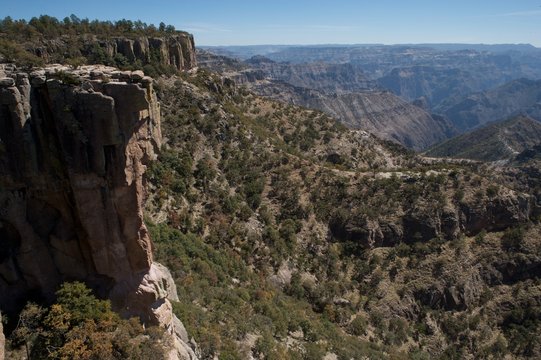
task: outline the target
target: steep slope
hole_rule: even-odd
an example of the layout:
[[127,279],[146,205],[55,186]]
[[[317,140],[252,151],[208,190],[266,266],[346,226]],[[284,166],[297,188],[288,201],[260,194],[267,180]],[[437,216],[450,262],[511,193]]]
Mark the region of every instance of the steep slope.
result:
[[0,315],[0,360],[4,360],[5,342],[5,336],[4,336],[2,320],[1,313]]
[[1,66],[0,73],[0,235],[2,242],[0,257],[0,309],[15,313],[30,297],[50,303],[61,282],[75,279],[87,282],[100,296],[110,298],[115,309],[125,317],[137,316],[147,325],[161,325],[174,335],[178,358],[195,358],[194,352],[187,344],[187,336],[182,336],[183,327],[173,315],[170,301],[179,299],[168,269],[152,261],[151,241],[143,220],[144,178],[146,167],[156,155],[161,143],[160,110],[150,78],[143,76],[142,72],[122,72],[106,67],[84,67],[76,71],[60,66],[37,70],[29,74],[10,66]]
[[421,108],[406,102],[388,91],[369,91],[349,93],[337,95],[327,95],[320,92],[273,81],[261,81],[251,84],[251,88],[260,95],[281,101],[320,110],[334,117],[350,128],[366,130],[382,138],[396,142],[415,150],[422,150],[434,144],[444,140],[456,134],[453,128],[444,118],[431,115]]
[[452,127],[445,119],[429,114],[423,109],[406,102],[389,92],[371,92],[344,94],[334,98],[327,98],[318,104],[318,108],[332,115],[351,128],[364,129],[383,138],[395,141],[409,148],[416,150],[422,150],[433,144],[448,138],[455,133]]
[[500,122],[493,123],[468,133],[456,137],[434,147],[425,153],[430,156],[438,156],[473,159],[483,161],[510,160],[522,152],[537,145],[541,144],[541,123],[526,116],[520,116]]
[[469,95],[458,100],[451,99],[433,110],[437,113],[445,115],[460,131],[466,131],[482,125],[492,121],[501,120],[520,113],[526,114],[535,119],[541,120],[541,81],[536,81],[525,79],[519,79],[489,90]]
[[449,162],[421,158],[359,130],[348,130],[320,112],[277,103],[235,87],[228,79],[200,71],[175,79],[160,81],[159,86],[164,115],[163,128],[169,143],[149,171],[151,197],[147,200],[148,222],[157,250],[157,257],[170,267],[183,295],[175,308],[201,347],[202,357],[263,358],[374,358],[518,358],[539,355],[539,338],[531,336],[538,328],[540,290],[537,280],[541,274],[539,225],[529,223],[541,209],[527,186],[475,162]]

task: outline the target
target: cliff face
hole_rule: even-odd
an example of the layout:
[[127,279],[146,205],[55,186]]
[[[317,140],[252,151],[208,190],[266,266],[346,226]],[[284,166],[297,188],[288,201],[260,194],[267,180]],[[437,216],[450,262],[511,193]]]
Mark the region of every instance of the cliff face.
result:
[[1,313],[0,315],[0,360],[4,360],[4,356],[5,340],[3,332],[2,320]]
[[[78,279],[86,282],[101,295],[110,297],[116,310],[127,316],[138,316],[147,324],[161,324],[187,341],[184,331],[172,314],[170,300],[177,297],[174,284],[166,268],[153,262],[150,239],[143,221],[144,174],[147,164],[156,157],[155,153],[161,143],[160,110],[152,85],[152,79],[143,76],[142,72],[121,72],[105,67],[88,67],[72,72],[60,67],[46,69],[27,74],[4,67],[0,82],[0,236],[2,242],[0,260],[0,308],[7,311],[14,310],[31,294],[50,299],[61,282]],[[193,351],[187,346],[182,346],[184,357],[193,357]]]
[[[79,50],[83,56],[95,56],[97,51],[96,46],[100,48],[99,52],[111,58],[118,54],[122,55],[131,63],[137,60],[143,65],[155,60],[159,61],[163,65],[169,65],[174,67],[178,70],[188,70],[197,66],[195,51],[195,45],[193,35],[181,32],[165,37],[149,37],[143,36],[132,38],[120,37],[116,37],[108,39],[103,39],[96,36],[83,36],[78,42]],[[42,45],[30,49],[38,56],[42,58],[47,62],[53,61],[56,54],[64,54],[72,43],[68,43],[62,39],[48,40]]]

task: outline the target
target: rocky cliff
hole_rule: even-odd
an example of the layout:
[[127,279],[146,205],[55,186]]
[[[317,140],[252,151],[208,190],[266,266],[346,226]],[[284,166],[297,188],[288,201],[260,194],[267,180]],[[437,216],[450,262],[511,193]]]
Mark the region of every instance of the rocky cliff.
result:
[[6,311],[13,311],[30,295],[47,300],[51,299],[60,282],[78,279],[93,287],[99,295],[109,297],[115,309],[125,316],[139,316],[144,323],[165,326],[176,337],[176,358],[194,358],[194,351],[186,344],[188,340],[182,324],[173,315],[170,300],[178,299],[175,286],[167,269],[152,261],[152,244],[143,220],[144,176],[147,164],[154,159],[161,142],[160,108],[150,79],[141,72],[120,72],[108,67],[83,67],[75,72],[60,66],[46,68],[29,74],[17,71],[13,66],[3,66],[0,70],[0,238],[2,242],[0,258],[0,307]]
[[[193,35],[182,32],[178,32],[174,34],[161,37],[155,37],[139,36],[131,38],[125,37],[101,38],[95,35],[81,36],[76,43],[82,56],[89,58],[106,56],[111,59],[120,54],[130,63],[138,61],[143,65],[156,61],[164,65],[172,66],[178,70],[188,70],[197,66],[195,51],[195,47]],[[57,39],[44,41],[40,46],[30,45],[29,49],[47,62],[57,61],[57,55],[62,56],[69,50],[69,46],[72,46],[72,42],[68,42],[62,39]]]
[[0,360],[4,360],[4,356],[5,340],[3,332],[2,320],[1,313],[0,315]]

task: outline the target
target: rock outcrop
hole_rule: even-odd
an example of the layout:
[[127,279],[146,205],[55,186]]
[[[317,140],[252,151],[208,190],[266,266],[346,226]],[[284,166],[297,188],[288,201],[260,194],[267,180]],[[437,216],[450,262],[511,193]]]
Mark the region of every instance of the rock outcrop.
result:
[[[182,32],[176,32],[176,33],[161,37],[149,37],[143,36],[131,38],[121,37],[116,37],[105,39],[95,36],[82,36],[77,43],[80,47],[79,50],[82,55],[88,58],[96,56],[97,50],[97,46],[103,54],[112,59],[118,54],[124,56],[128,62],[132,63],[138,60],[142,65],[147,64],[153,61],[157,61],[164,65],[169,65],[174,67],[178,70],[188,70],[197,66],[194,40],[193,35]],[[73,46],[73,42],[67,43],[62,39],[49,40],[39,46],[28,46],[29,50],[36,55],[42,58],[47,62],[55,61],[55,54],[64,54],[69,46]]]
[[[139,71],[121,72],[109,67],[87,66],[75,71],[57,65],[27,74],[5,66],[0,71],[0,210],[0,308],[7,311],[15,310],[31,294],[50,300],[61,281],[83,280],[100,295],[111,297],[114,309],[127,316],[139,316],[144,323],[164,326],[173,334],[185,333],[183,327],[177,329],[179,321],[173,315],[170,300],[176,298],[176,290],[167,269],[152,261],[150,237],[143,221],[144,173],[149,162],[154,159],[161,143],[160,107],[153,89],[152,80]],[[194,352],[186,343],[186,337],[175,336],[183,345],[178,357],[195,358]]]
[[3,331],[2,318],[0,313],[0,360],[4,360],[5,341],[5,339]]
[[500,194],[494,198],[471,199],[465,200],[457,204],[449,204],[436,211],[429,206],[417,206],[410,209],[404,209],[400,216],[393,215],[376,219],[370,219],[362,215],[350,214],[345,218],[336,217],[331,219],[329,226],[332,235],[336,240],[356,242],[361,248],[391,247],[400,243],[413,244],[417,242],[427,242],[435,238],[450,240],[456,239],[462,233],[472,237],[483,231],[501,231],[527,222],[532,216],[534,198],[526,194],[510,191]]

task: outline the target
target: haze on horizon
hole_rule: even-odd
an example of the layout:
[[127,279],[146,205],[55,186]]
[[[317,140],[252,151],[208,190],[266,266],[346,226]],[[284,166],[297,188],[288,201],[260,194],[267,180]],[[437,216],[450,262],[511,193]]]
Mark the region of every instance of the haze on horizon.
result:
[[369,1],[339,0],[332,2],[320,0],[277,0],[270,2],[249,2],[241,0],[222,1],[218,0],[181,1],[159,0],[150,1],[132,0],[109,1],[101,0],[89,1],[73,0],[68,2],[57,0],[29,0],[25,1],[3,1],[0,17],[10,16],[16,19],[26,19],[45,14],[61,19],[72,14],[82,18],[106,20],[131,19],[157,24],[163,22],[194,34],[197,45],[208,46],[274,44],[292,45],[343,44],[482,43],[495,44],[528,43],[541,48],[541,0],[481,0],[477,1],[457,0],[445,3],[426,0],[414,0],[407,2],[392,0]]

